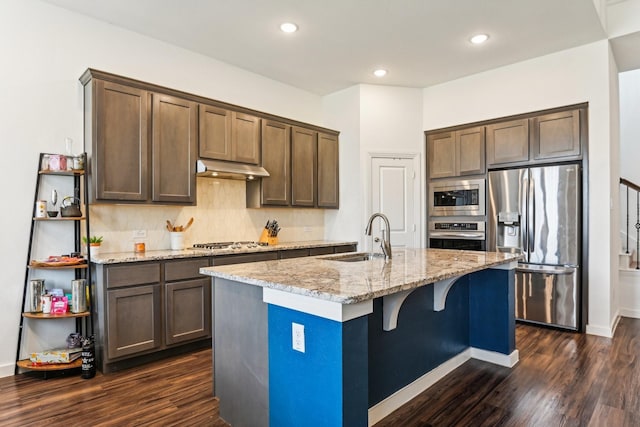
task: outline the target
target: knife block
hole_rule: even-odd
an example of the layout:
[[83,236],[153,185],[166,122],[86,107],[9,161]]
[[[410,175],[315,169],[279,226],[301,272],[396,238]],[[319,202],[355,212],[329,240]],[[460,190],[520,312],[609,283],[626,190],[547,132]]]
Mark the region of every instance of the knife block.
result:
[[259,239],[259,243],[265,243],[270,244],[269,241],[268,231],[265,227],[262,231],[262,232]]

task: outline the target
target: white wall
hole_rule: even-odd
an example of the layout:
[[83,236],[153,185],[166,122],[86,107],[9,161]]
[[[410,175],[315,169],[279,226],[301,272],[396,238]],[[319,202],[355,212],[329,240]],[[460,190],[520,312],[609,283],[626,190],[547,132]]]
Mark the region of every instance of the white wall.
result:
[[11,375],[13,372],[30,223],[38,152],[65,152],[64,137],[74,138],[76,151],[80,151],[83,133],[82,94],[79,76],[90,67],[134,78],[311,123],[322,125],[322,99],[318,96],[143,36],[34,0],[3,0],[0,4],[0,44],[4,62],[0,70],[0,127],[5,155],[0,156],[0,177],[4,183],[3,191],[4,209],[0,210],[4,228],[0,253],[2,268],[4,309],[0,311],[0,376]]
[[364,234],[364,226],[361,220],[364,214],[363,183],[360,160],[360,142],[361,138],[360,121],[360,86],[353,87],[325,96],[323,100],[325,123],[327,127],[340,130],[339,144],[340,204],[340,210],[325,210],[325,238],[331,240],[341,239],[358,241],[358,247],[362,249]]
[[[419,195],[424,193],[423,180],[424,138],[422,128],[422,94],[420,89],[371,85],[359,85],[324,97],[326,125],[341,130],[340,141],[341,210],[337,212],[327,211],[325,218],[325,236],[329,239],[358,239],[360,249],[370,249],[370,239],[366,240],[364,234],[365,225],[371,213],[370,192],[370,166],[369,162],[371,153],[389,153],[416,154],[420,164],[417,168],[418,175]],[[415,203],[422,204],[419,198]],[[419,223],[424,223],[423,217]],[[423,235],[419,227],[418,232]]]
[[610,334],[616,311],[611,295],[611,288],[616,285],[610,258],[612,239],[610,228],[612,213],[609,208],[609,201],[612,196],[612,180],[617,180],[617,170],[612,170],[612,150],[617,153],[618,140],[612,139],[610,109],[610,81],[612,77],[609,60],[609,46],[607,40],[526,61],[424,89],[423,125],[427,130],[589,101],[589,157],[590,169],[588,179],[590,202],[588,206],[589,222],[589,277],[590,283],[588,332],[605,335]]

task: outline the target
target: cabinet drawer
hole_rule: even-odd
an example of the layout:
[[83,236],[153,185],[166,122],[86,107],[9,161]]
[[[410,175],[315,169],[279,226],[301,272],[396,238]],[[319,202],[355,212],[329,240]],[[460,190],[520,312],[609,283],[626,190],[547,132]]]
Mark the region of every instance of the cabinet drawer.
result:
[[170,281],[200,277],[199,268],[208,267],[209,265],[209,259],[205,257],[204,258],[200,258],[185,260],[167,262],[164,266],[165,270],[165,281]]
[[141,284],[156,283],[160,281],[160,263],[141,263],[139,264],[132,264],[113,266],[108,267],[106,275],[107,288],[113,288]]
[[271,252],[261,253],[248,254],[236,255],[213,257],[213,266],[244,263],[253,262],[263,261],[274,260],[278,259],[278,253],[275,251]]
[[334,247],[330,246],[326,247],[310,248],[309,251],[310,256],[333,254],[334,252]]
[[357,250],[357,246],[355,245],[343,245],[341,246],[336,246],[335,249],[335,253],[339,253],[354,252]]
[[279,259],[287,259],[292,258],[305,257],[309,256],[309,249],[293,249],[291,250],[280,251],[279,254]]

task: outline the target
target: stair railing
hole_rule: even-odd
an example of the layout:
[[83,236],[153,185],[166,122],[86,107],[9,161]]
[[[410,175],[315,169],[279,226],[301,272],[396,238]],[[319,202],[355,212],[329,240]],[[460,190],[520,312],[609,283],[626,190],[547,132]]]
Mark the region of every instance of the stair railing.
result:
[[624,178],[620,178],[620,184],[626,188],[626,206],[625,210],[626,216],[626,254],[629,254],[629,231],[630,225],[629,202],[629,194],[630,190],[635,191],[636,199],[636,211],[635,224],[634,226],[636,230],[636,269],[640,269],[640,259],[637,258],[640,256],[640,185],[634,183]]

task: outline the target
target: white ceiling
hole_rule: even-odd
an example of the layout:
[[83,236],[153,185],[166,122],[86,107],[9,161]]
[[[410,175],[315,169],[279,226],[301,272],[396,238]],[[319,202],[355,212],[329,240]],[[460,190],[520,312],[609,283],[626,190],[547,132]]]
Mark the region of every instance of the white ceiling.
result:
[[[43,0],[49,3],[194,51],[284,83],[322,95],[360,83],[393,85],[420,88],[606,38],[592,0],[227,0]],[[300,32],[288,35],[278,31],[279,23],[289,20],[299,24]],[[470,45],[468,38],[478,32],[489,33],[490,40],[482,46]],[[389,69],[388,76],[380,80],[370,73],[377,67]]]

